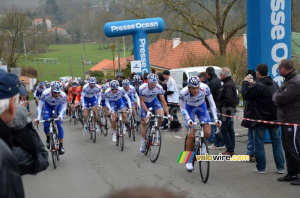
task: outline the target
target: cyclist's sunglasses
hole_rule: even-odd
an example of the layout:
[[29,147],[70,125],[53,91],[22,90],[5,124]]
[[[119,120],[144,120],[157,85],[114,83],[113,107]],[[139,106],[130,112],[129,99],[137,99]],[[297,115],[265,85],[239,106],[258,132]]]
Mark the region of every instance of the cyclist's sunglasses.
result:
[[111,89],[112,91],[117,90],[119,89]]
[[56,92],[54,91],[55,94],[60,94],[62,92]]

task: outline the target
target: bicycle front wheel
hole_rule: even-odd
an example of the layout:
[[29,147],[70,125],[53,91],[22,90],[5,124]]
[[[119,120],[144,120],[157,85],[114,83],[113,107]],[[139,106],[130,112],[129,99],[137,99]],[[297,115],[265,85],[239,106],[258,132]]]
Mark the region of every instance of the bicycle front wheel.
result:
[[124,149],[124,140],[123,129],[123,125],[122,121],[118,121],[120,122],[119,125],[120,126],[119,131],[120,131],[119,136],[119,142],[121,151],[125,150]]
[[93,118],[92,119],[91,124],[92,128],[91,126],[92,130],[90,131],[91,135],[91,138],[93,141],[94,144],[96,141],[96,133],[95,124]]
[[149,156],[152,163],[154,163],[158,158],[160,153],[161,147],[161,135],[160,131],[158,127],[155,127],[153,131],[151,131],[151,140],[149,150]]
[[50,146],[52,159],[53,165],[56,170],[57,167],[57,156],[56,145],[55,141],[53,137],[53,133],[51,134],[50,135]]
[[[210,168],[210,162],[208,161],[199,161],[199,163],[200,175],[203,183],[206,183],[208,181]],[[205,153],[209,154],[208,146],[206,140],[202,136],[200,144],[200,148],[198,148],[197,153],[200,153],[197,155],[205,155]]]

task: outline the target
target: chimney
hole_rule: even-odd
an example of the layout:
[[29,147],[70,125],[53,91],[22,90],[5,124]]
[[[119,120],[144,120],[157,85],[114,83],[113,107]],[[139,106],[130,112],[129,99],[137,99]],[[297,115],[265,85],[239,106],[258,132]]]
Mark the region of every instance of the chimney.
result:
[[244,44],[243,44],[246,49],[247,49],[247,34],[243,34],[244,42]]
[[180,43],[181,42],[181,38],[174,38],[172,39],[173,41],[173,49],[177,47]]

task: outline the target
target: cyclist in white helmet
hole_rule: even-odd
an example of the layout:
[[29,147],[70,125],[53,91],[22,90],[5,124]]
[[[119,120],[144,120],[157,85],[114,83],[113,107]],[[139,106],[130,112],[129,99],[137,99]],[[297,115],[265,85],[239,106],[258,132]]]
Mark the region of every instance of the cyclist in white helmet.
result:
[[97,126],[98,114],[97,106],[99,105],[100,107],[100,102],[101,98],[100,93],[101,95],[101,90],[100,86],[96,84],[96,78],[94,77],[90,77],[89,79],[89,83],[85,85],[84,86],[82,90],[81,97],[82,98],[81,100],[82,106],[86,107],[85,108],[84,115],[84,122],[85,120],[84,128],[85,132],[88,132],[88,124],[87,126],[88,114],[89,113],[88,109],[90,104],[92,108],[93,107],[94,120],[95,126],[97,132],[99,131],[99,127]]
[[[195,128],[193,127],[193,123],[196,115],[198,117],[199,121],[210,122],[210,117],[208,113],[207,108],[205,101],[205,98],[207,98],[209,102],[212,113],[217,127],[221,127],[221,122],[218,121],[216,111],[216,106],[209,88],[206,84],[202,83],[198,77],[194,76],[188,79],[187,86],[183,88],[180,94],[180,108],[183,114],[185,121],[186,128],[192,128],[191,132],[188,136],[186,143],[186,151],[192,151],[193,144],[195,133]],[[204,125],[204,134],[205,138],[209,138],[211,129],[210,125]],[[189,171],[193,170],[193,164],[187,162],[186,167]]]
[[[62,123],[64,112],[65,114],[67,103],[67,98],[66,94],[62,91],[62,84],[57,81],[53,83],[52,83],[50,88],[47,89],[42,93],[41,98],[38,105],[37,112],[37,119],[35,120],[35,124],[37,124],[41,117],[41,115],[43,112],[43,119],[46,120],[52,117],[52,113],[53,109],[55,112],[55,116],[59,118],[59,121],[56,121],[57,126],[58,130],[58,136],[60,144],[59,147],[59,153],[64,155],[65,151],[63,145],[64,132]],[[44,131],[46,135],[47,139],[46,141],[46,145],[49,150],[50,147],[50,138],[49,134],[50,128],[49,130],[50,123],[48,122],[44,122]],[[42,112],[42,108],[44,105],[44,111]]]
[[[119,82],[116,80],[114,80],[110,82],[110,88],[108,88],[105,92],[105,102],[106,106],[109,110],[109,111],[112,115],[111,128],[112,126],[113,132],[112,141],[116,141],[117,134],[116,125],[117,116],[116,111],[119,110],[126,110],[126,108],[122,98],[123,97],[125,98],[127,102],[129,107],[130,112],[132,108],[130,99],[123,88],[119,86]],[[123,132],[124,136],[126,132],[125,122],[126,123],[127,121],[127,113],[122,113],[122,121],[124,125]]]
[[[145,151],[145,146],[146,124],[146,119],[150,117],[152,114],[149,110],[150,107],[152,107],[155,113],[161,115],[159,116],[164,116],[164,111],[165,111],[169,119],[172,120],[172,116],[170,116],[167,104],[165,100],[164,95],[163,88],[158,83],[158,76],[155,74],[149,74],[148,77],[148,83],[146,83],[142,84],[139,88],[139,94],[141,106],[140,114],[141,116],[141,143],[140,150],[143,154]],[[158,127],[160,127],[163,121],[163,119],[159,119]],[[161,103],[157,99],[156,95],[159,95]]]

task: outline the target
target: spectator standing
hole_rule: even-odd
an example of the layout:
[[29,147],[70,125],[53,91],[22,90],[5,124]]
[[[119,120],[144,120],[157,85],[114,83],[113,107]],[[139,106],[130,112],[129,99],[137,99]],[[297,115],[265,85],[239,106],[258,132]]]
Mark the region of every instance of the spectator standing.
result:
[[[250,75],[247,75],[244,80],[242,90],[243,98],[248,101],[250,107],[251,106],[249,118],[260,120],[273,121],[277,121],[277,109],[272,99],[273,94],[279,89],[279,85],[268,76],[268,66],[265,64],[259,64],[256,69],[256,75],[257,81],[250,81]],[[285,173],[283,149],[282,147],[279,126],[255,122],[251,122],[251,127],[254,133],[255,156],[256,162],[256,167],[253,172],[261,173],[265,173],[266,165],[266,158],[265,154],[264,145],[266,130],[268,129],[272,143],[273,153],[274,158],[278,173],[281,174]]]
[[17,106],[19,99],[19,80],[17,76],[13,74],[10,74],[3,70],[0,70],[0,197],[11,198],[24,198],[24,191],[21,177],[16,158],[12,151],[13,146],[11,141],[12,135],[10,128],[8,127],[11,123],[14,117],[17,110]]
[[201,83],[203,83],[207,85],[209,85],[209,82],[206,76],[206,72],[201,72],[198,76],[201,81]]
[[221,154],[225,155],[234,155],[235,143],[235,139],[234,122],[233,118],[227,116],[234,116],[236,112],[236,108],[238,104],[237,92],[236,91],[236,86],[232,78],[231,77],[231,72],[230,68],[226,67],[225,67],[223,68],[222,68],[220,73],[220,77],[224,84],[221,88],[219,96],[218,107],[219,112],[222,114],[221,117],[222,125],[220,130],[223,137],[224,143],[226,147],[226,151]]
[[[159,78],[159,83],[162,87],[164,91],[165,102],[166,100],[167,102],[167,93],[166,95],[167,89],[167,84],[165,78],[163,77],[163,73],[157,73],[157,74]],[[161,126],[161,130],[167,130],[168,128],[168,120],[166,119],[165,118]],[[158,98],[158,99],[161,103],[160,98]],[[163,114],[166,116],[166,113]]]
[[[280,75],[285,78],[284,82],[280,88],[273,96],[273,100],[276,106],[278,107],[277,112],[277,118],[279,122],[286,122],[291,123],[300,124],[300,110],[299,112],[300,104],[300,77],[295,69],[291,60],[285,59],[279,63],[278,70]],[[300,172],[300,127],[292,126],[287,126],[281,125],[282,137],[282,142],[286,160],[288,174],[286,176],[278,178],[278,181],[290,181],[294,185],[300,185],[300,180],[298,175]]]
[[[209,82],[208,85],[211,91],[211,93],[215,102],[216,106],[218,104],[219,98],[219,94],[221,87],[221,81],[217,76],[213,67],[208,67],[206,70],[206,78],[207,78]],[[212,144],[208,147],[213,150],[216,149],[223,149],[225,148],[223,140],[222,135],[221,133],[216,134],[216,127],[215,125],[211,125],[211,134],[209,138],[208,139],[208,143]],[[213,120],[213,116],[211,112],[210,113],[210,119]],[[210,109],[209,104],[208,102],[207,104],[207,108]]]
[[[250,156],[250,162],[255,162],[255,154],[254,137],[253,130],[251,127],[251,121],[243,120],[242,121],[241,126],[248,128],[248,135],[247,148],[247,152],[246,154]],[[245,105],[244,112],[244,118],[250,118],[251,108],[248,101],[244,98],[243,97],[243,101]],[[247,75],[249,74],[253,76],[253,80],[256,81],[256,72],[253,70],[249,70],[247,74]]]
[[169,110],[171,116],[173,116],[173,121],[171,121],[170,130],[177,132],[181,129],[181,125],[178,119],[177,115],[177,111],[180,111],[179,104],[179,95],[176,83],[176,81],[171,77],[170,72],[169,70],[165,70],[163,73],[163,77],[167,80],[167,93],[166,91],[167,98],[167,102],[170,109]]

